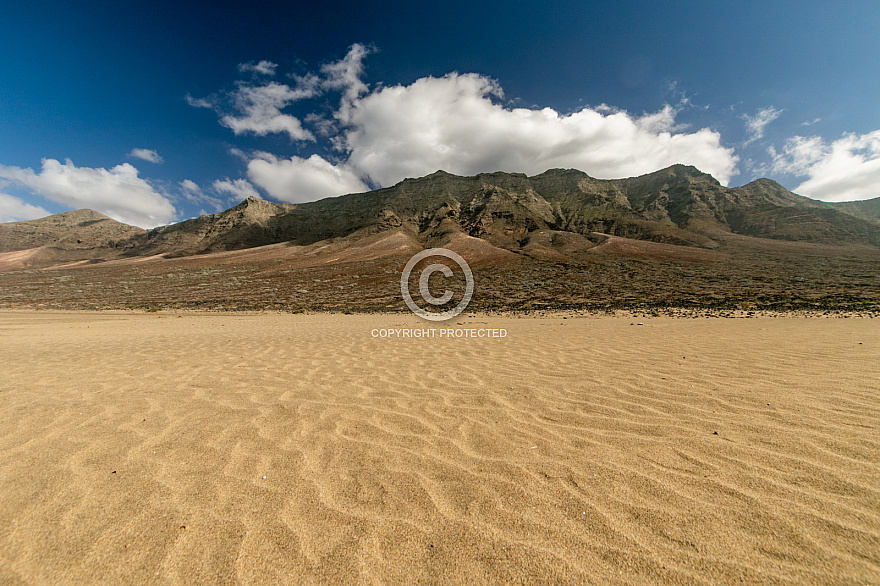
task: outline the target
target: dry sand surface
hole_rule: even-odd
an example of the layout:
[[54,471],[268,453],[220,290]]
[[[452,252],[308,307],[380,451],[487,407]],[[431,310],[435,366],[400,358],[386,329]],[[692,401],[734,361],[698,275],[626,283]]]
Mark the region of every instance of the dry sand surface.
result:
[[469,317],[455,326],[506,328],[506,339],[376,339],[372,328],[430,328],[414,316],[66,313],[0,312],[0,583],[94,584],[157,583],[386,583],[879,584],[880,569],[880,321],[868,319],[758,318],[754,319],[508,318]]

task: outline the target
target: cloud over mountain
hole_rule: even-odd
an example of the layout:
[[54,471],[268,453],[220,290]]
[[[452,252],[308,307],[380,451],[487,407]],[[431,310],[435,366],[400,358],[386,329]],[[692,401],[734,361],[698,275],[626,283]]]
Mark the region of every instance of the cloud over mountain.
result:
[[167,197],[159,193],[145,180],[138,176],[138,170],[127,162],[109,169],[101,168],[77,167],[69,159],[62,163],[54,159],[42,159],[42,170],[38,173],[31,169],[0,165],[0,177],[19,185],[49,200],[69,206],[74,209],[89,208],[103,213],[119,221],[145,228],[167,223],[175,218],[176,210]]
[[861,200],[880,197],[880,129],[866,134],[847,134],[829,144],[819,136],[804,137],[796,136],[787,141],[779,153],[771,146],[769,150],[773,160],[772,171],[807,178],[794,191],[800,194],[826,201],[842,201]]
[[381,185],[388,185],[407,177],[420,176],[439,169],[465,175],[497,170],[533,174],[555,167],[580,169],[598,178],[616,178],[646,173],[677,163],[692,164],[727,184],[734,173],[737,160],[732,150],[721,145],[719,133],[706,129],[686,133],[675,126],[675,109],[669,106],[655,113],[636,116],[604,106],[563,114],[551,109],[511,108],[499,102],[504,93],[497,82],[478,74],[450,74],[440,78],[422,78],[409,85],[381,88],[351,102],[351,107],[341,113],[340,120],[344,126],[342,141],[349,154],[348,163],[362,175]]
[[347,165],[343,164],[334,165],[317,154],[306,159],[295,156],[286,159],[280,158],[268,153],[257,153],[256,157],[248,163],[248,178],[276,199],[292,203],[305,202],[342,194],[368,191],[369,189]]
[[50,215],[49,212],[41,207],[29,204],[16,197],[2,193],[0,193],[0,223],[34,219]]
[[[318,73],[292,77],[295,83],[240,81],[226,97],[226,112],[221,98],[189,99],[192,105],[217,109],[221,123],[237,134],[248,132],[260,135],[284,132],[297,141],[315,141],[315,134],[326,138],[337,156],[282,157],[266,152],[252,152],[247,167],[248,179],[282,201],[306,201],[395,183],[403,178],[423,175],[441,169],[464,176],[491,171],[538,173],[554,167],[573,167],[600,178],[625,177],[649,172],[677,163],[691,164],[713,175],[726,185],[736,173],[737,158],[732,149],[722,146],[719,132],[706,128],[690,131],[676,123],[677,110],[668,105],[657,112],[635,115],[603,105],[566,114],[550,108],[513,108],[503,103],[504,93],[498,82],[484,75],[451,73],[442,77],[423,77],[408,85],[370,88],[363,80],[365,59],[374,49],[355,43],[343,59],[322,65]],[[296,102],[332,92],[339,94],[339,105],[327,116],[315,112],[299,117],[282,111]],[[257,66],[247,65],[244,70],[251,71]],[[312,124],[314,133],[303,125]]]
[[237,201],[240,201],[252,197],[260,198],[260,195],[248,181],[244,179],[238,179],[232,180],[227,178],[223,180],[215,180],[212,185],[213,189],[219,193],[228,195]]

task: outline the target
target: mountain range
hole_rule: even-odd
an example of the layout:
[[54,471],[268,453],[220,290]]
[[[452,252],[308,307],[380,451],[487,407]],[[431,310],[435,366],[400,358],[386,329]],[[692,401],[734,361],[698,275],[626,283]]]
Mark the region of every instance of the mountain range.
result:
[[149,230],[127,226],[91,210],[66,212],[38,220],[0,224],[0,252],[34,250],[36,264],[154,255],[179,256],[243,249],[283,242],[304,245],[335,238],[366,235],[399,228],[425,245],[436,245],[456,233],[482,239],[493,246],[514,252],[526,252],[538,233],[565,233],[581,236],[594,243],[601,234],[693,247],[714,248],[730,233],[765,238],[842,245],[880,245],[880,198],[857,202],[827,203],[796,195],[770,179],[760,179],[741,187],[727,188],[693,167],[676,165],[648,175],[620,180],[597,180],[580,171],[554,169],[532,177],[515,173],[490,173],[464,178],[440,171],[422,178],[405,180],[392,187],[301,204],[284,204],[249,198],[228,210]]
[[302,267],[408,257],[419,249],[441,246],[456,250],[476,267],[530,263],[593,263],[619,257],[647,262],[694,263],[762,257],[753,269],[761,274],[780,253],[798,264],[798,258],[858,257],[874,275],[880,258],[880,198],[857,202],[827,203],[796,195],[768,178],[730,189],[693,167],[677,165],[639,177],[604,181],[575,170],[554,169],[535,176],[501,172],[462,177],[440,171],[421,178],[407,179],[391,187],[299,204],[285,204],[250,198],[225,211],[147,230],[125,225],[91,210],[80,210],[29,221],[0,224],[0,271],[53,267],[72,267],[193,258],[237,259],[241,262],[273,262]]

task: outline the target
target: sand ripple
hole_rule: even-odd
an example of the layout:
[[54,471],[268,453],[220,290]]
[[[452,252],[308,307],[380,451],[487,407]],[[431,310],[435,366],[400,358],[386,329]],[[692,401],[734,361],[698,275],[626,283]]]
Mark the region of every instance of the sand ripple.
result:
[[637,327],[628,319],[462,319],[458,326],[507,328],[508,338],[491,340],[374,339],[373,327],[424,327],[416,318],[387,316],[101,314],[0,312],[0,583],[474,583],[877,584],[880,578],[880,328],[870,319],[645,320]]

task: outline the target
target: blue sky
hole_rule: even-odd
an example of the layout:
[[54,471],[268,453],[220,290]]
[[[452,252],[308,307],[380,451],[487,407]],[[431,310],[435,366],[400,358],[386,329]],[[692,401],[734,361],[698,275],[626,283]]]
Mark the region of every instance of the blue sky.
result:
[[806,196],[832,201],[880,197],[880,4],[873,2],[657,2],[589,3],[448,2],[427,6],[412,2],[358,3],[145,3],[89,2],[34,2],[0,6],[0,221],[14,221],[87,206],[132,224],[148,227],[224,209],[251,194],[278,201],[297,202],[383,186],[440,169],[464,175],[497,170],[539,173],[551,167],[575,167],[601,178],[632,176],[680,162],[694,165],[733,187],[765,175]]

